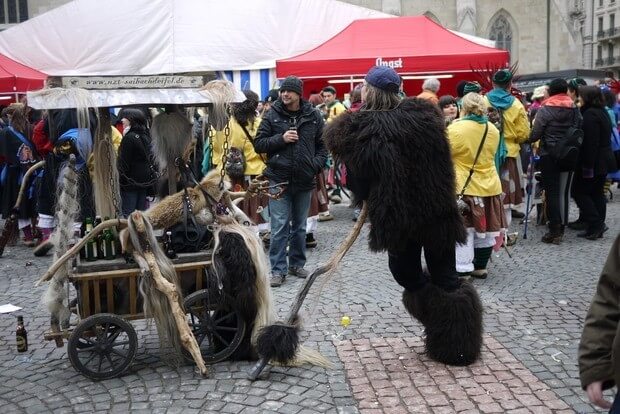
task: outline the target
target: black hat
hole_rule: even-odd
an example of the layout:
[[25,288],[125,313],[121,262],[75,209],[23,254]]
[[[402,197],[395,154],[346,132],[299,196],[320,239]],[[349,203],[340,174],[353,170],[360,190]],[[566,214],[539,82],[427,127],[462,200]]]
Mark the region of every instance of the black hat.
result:
[[265,97],[264,102],[266,102],[270,103],[275,101],[278,99],[279,95],[278,89],[271,89],[270,91],[269,89],[268,95]]
[[303,84],[302,80],[294,76],[289,76],[284,79],[280,85],[280,91],[289,91],[294,92],[301,96],[303,93]]
[[336,90],[333,86],[325,86],[322,90],[322,92],[328,92],[334,94],[335,96],[337,92]]

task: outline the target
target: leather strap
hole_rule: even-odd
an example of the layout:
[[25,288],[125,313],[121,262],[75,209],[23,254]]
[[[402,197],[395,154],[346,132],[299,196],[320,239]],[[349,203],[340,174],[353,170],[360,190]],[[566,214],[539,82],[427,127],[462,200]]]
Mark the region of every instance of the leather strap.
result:
[[463,187],[461,191],[458,196],[460,200],[463,196],[465,191],[471,180],[472,176],[474,172],[474,168],[476,164],[481,152],[488,133],[488,121],[485,125],[485,129],[474,160],[469,172],[469,174]]

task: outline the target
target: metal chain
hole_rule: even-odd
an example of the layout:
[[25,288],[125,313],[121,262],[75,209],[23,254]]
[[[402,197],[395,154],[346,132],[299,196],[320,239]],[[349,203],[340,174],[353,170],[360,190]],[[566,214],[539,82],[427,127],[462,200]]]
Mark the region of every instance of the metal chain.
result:
[[[113,174],[110,174],[110,187],[112,191],[113,205],[116,215],[116,217],[122,217],[121,205],[120,201],[117,196],[117,192],[116,190],[118,187],[118,183],[115,183]],[[112,163],[112,157],[110,157],[110,151],[104,151],[107,155],[108,167],[110,172],[114,171]],[[108,148],[112,151],[114,151],[111,141],[106,144],[113,148]]]
[[224,129],[224,137],[225,137],[223,146],[222,161],[220,173],[220,179],[219,186],[220,190],[224,190],[224,178],[226,174],[225,167],[226,169],[226,162],[228,157],[229,149],[230,127],[230,120],[226,125]]
[[209,140],[208,144],[209,152],[209,156],[210,160],[209,161],[209,165],[210,169],[213,168],[213,149],[214,131],[210,124],[207,123],[206,127]]

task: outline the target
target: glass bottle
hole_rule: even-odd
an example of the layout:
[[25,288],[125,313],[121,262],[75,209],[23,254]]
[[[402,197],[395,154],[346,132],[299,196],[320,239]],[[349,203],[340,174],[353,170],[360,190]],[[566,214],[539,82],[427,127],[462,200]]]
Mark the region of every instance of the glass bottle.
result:
[[27,332],[24,325],[23,316],[17,316],[17,320],[16,338],[17,348],[18,352],[26,352],[28,348]]

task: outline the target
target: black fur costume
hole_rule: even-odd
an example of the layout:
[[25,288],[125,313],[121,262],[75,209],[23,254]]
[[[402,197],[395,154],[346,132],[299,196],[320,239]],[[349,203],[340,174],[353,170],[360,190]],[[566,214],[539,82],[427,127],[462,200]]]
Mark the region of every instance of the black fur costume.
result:
[[400,250],[411,237],[422,245],[437,244],[445,245],[466,241],[466,233],[455,200],[455,176],[448,143],[445,134],[445,125],[437,107],[420,99],[405,99],[396,109],[389,111],[364,111],[338,116],[327,128],[323,137],[330,151],[342,160],[354,174],[358,182],[355,190],[356,200],[367,200],[370,220],[373,225],[370,230],[370,249],[374,251]]
[[[363,111],[341,115],[328,126],[324,134],[325,143],[335,156],[343,161],[356,178],[355,194],[357,201],[366,200],[371,225],[369,245],[372,251],[388,251],[391,271],[396,281],[404,287],[403,302],[407,311],[424,325],[426,349],[430,357],[440,362],[453,365],[469,365],[479,357],[482,341],[482,305],[473,286],[459,283],[455,267],[455,244],[466,241],[466,231],[456,204],[455,175],[443,118],[437,106],[425,101],[414,98],[403,100],[396,109],[385,111]],[[421,269],[421,249],[424,249],[430,276]]]

